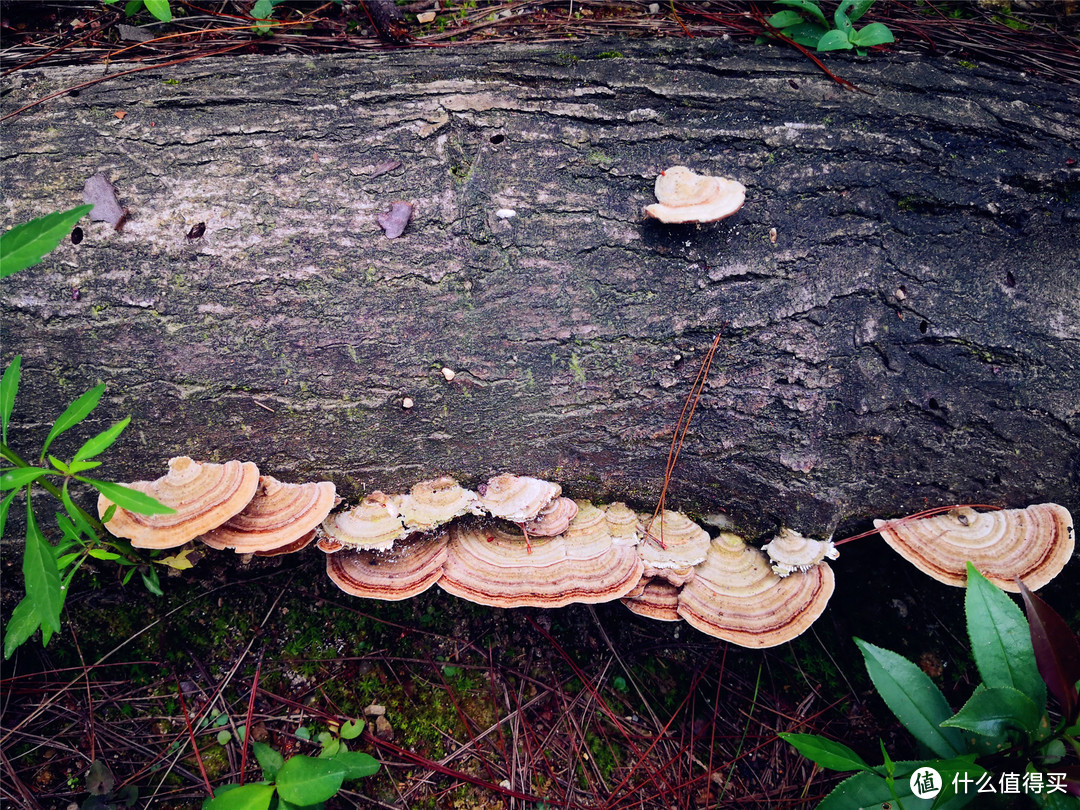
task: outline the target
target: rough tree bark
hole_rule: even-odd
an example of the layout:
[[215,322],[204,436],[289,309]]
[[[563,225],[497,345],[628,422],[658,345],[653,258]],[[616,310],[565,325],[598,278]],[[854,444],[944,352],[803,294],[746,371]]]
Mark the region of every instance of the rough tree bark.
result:
[[[775,48],[697,40],[409,51],[362,58],[243,58],[201,62],[119,78],[52,101],[3,123],[3,227],[80,203],[83,180],[100,170],[112,178],[132,218],[120,234],[96,222],[78,247],[67,242],[41,265],[3,282],[3,361],[22,353],[24,381],[15,414],[28,451],[67,400],[99,381],[108,382],[107,404],[86,434],[130,412],[135,422],[108,467],[117,480],[157,477],[171,455],[246,459],[287,480],[331,479],[351,498],[376,487],[392,491],[444,471],[471,483],[502,470],[559,480],[571,494],[652,504],[660,491],[672,431],[705,351],[718,331],[723,336],[669,492],[669,502],[700,511],[726,510],[752,534],[782,523],[825,534],[842,522],[959,501],[1019,505],[1052,499],[1080,512],[1080,202],[1078,95],[1067,88],[1010,72],[901,55],[830,59],[831,66],[869,93],[844,91],[799,55]],[[749,188],[744,211],[716,225],[667,227],[641,219],[657,172],[673,163],[737,178]],[[26,70],[9,77],[1,112],[98,75],[102,68]],[[375,217],[397,199],[413,201],[417,212],[403,238],[386,240]],[[201,240],[184,236],[200,220],[207,224]]]

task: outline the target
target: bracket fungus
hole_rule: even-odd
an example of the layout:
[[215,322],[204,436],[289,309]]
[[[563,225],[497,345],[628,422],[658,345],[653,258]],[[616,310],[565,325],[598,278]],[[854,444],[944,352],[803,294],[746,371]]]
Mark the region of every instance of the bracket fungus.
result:
[[[115,536],[130,539],[133,547],[163,549],[177,547],[221,525],[244,509],[255,495],[259,481],[259,473],[255,463],[232,460],[223,464],[203,463],[182,456],[169,459],[169,474],[150,482],[134,482],[125,485],[153,497],[162,503],[176,510],[174,514],[160,515],[139,515],[118,507],[105,526]],[[99,515],[103,517],[112,503],[102,494],[98,500]]]
[[366,550],[351,550],[326,555],[326,569],[330,579],[344,591],[352,595],[366,598],[393,601],[406,599],[426,591],[440,578],[447,555],[447,531],[431,533],[414,533],[388,551]]
[[456,480],[447,476],[442,476],[433,480],[419,482],[413,486],[408,494],[395,497],[399,513],[407,531],[430,531],[457,517],[469,514],[480,514],[480,509],[476,493],[461,487]]
[[557,484],[526,476],[518,476],[510,474],[502,474],[494,477],[478,488],[479,504],[483,510],[496,517],[520,524],[533,520],[543,508],[561,495],[561,487]]
[[694,577],[694,567],[705,560],[710,546],[709,534],[689,518],[681,513],[664,509],[657,517],[641,515],[639,525],[643,540],[637,547],[644,564],[644,576],[649,577],[661,577],[676,586],[681,586]]
[[724,532],[712,540],[706,560],[696,568],[696,574],[679,593],[678,614],[701,632],[745,647],[760,648],[776,646],[800,635],[821,615],[834,589],[834,575],[827,563],[783,578],[773,572],[766,555],[758,549],[748,545],[737,535]]
[[716,221],[736,213],[742,206],[745,200],[745,186],[734,180],[697,174],[685,166],[676,166],[660,172],[655,184],[655,194],[659,202],[646,207],[644,212],[647,216],[669,224],[704,223]]
[[641,537],[638,528],[638,515],[624,503],[616,502],[606,506],[604,510],[606,522],[614,545],[637,545]]
[[890,546],[917,568],[940,582],[960,587],[966,584],[966,562],[970,561],[987,579],[1006,591],[1019,592],[1013,578],[1018,578],[1032,590],[1037,590],[1054,578],[1071,558],[1075,545],[1074,527],[1071,515],[1065,507],[1049,503],[1033,505],[1026,508],[979,512],[967,507],[953,509],[944,514],[910,520],[874,521],[875,527]]
[[359,504],[351,509],[330,515],[321,523],[320,530],[323,538],[336,541],[346,548],[357,549],[390,549],[396,541],[405,537],[407,533],[392,498],[380,491],[374,491],[363,498]]
[[639,585],[622,599],[623,604],[634,613],[655,620],[673,622],[683,620],[678,611],[680,588],[664,579],[643,577]]
[[563,497],[557,497],[539,511],[536,517],[524,523],[523,528],[529,537],[551,537],[564,533],[578,513],[578,504],[573,500]]
[[597,603],[618,599],[635,587],[641,578],[642,564],[634,548],[613,546],[608,539],[575,535],[571,532],[551,538],[539,537],[532,541],[531,550],[527,550],[523,535],[496,527],[485,527],[472,523],[457,523],[450,526],[447,559],[438,585],[449,593],[475,603],[497,607],[562,607],[576,602]]
[[314,530],[326,517],[338,501],[334,484],[328,481],[303,484],[286,484],[270,476],[259,476],[256,494],[242,511],[218,527],[203,534],[200,539],[207,545],[218,550],[233,549],[238,553],[271,552],[287,553],[285,549],[298,550],[307,545],[314,537]]
[[805,571],[827,559],[838,559],[839,553],[831,540],[814,540],[787,528],[782,528],[777,536],[762,547],[772,563],[772,571],[783,578],[797,571]]

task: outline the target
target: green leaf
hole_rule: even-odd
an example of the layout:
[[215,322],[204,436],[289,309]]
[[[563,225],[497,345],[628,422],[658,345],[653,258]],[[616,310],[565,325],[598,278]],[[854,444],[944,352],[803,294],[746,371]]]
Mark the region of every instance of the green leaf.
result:
[[64,238],[70,233],[77,222],[92,209],[93,205],[84,205],[62,212],[58,212],[34,219],[26,223],[15,227],[0,236],[0,278],[6,277],[36,264],[48,253],[55,249]]
[[374,757],[362,752],[342,751],[333,758],[333,762],[342,765],[345,769],[344,781],[363,778],[373,775],[379,770],[380,764]]
[[847,32],[840,30],[831,30],[824,34],[817,43],[817,51],[821,52],[844,49],[851,49],[853,46],[848,37]]
[[215,798],[203,803],[203,810],[268,810],[274,795],[274,789],[273,785],[249,784],[244,786],[232,785],[221,786],[215,793]]
[[15,489],[0,501],[0,538],[3,537],[4,528],[6,524],[6,519],[8,511],[13,500],[18,493],[18,489]]
[[0,477],[0,490],[18,489],[35,481],[43,475],[48,474],[50,471],[46,469],[35,467],[21,467],[4,470]]
[[139,571],[144,587],[152,594],[156,596],[163,596],[163,592],[160,586],[160,583],[156,569],[150,567],[144,568],[140,567]]
[[965,604],[968,632],[974,659],[983,682],[989,687],[1011,687],[1027,695],[1036,706],[1041,707],[1046,705],[1046,687],[1037,667],[1028,624],[1022,612],[1007,594],[991,583],[968,561]]
[[31,598],[27,595],[16,605],[7,624],[4,639],[4,660],[9,659],[15,650],[25,642],[40,627],[40,621]]
[[39,458],[44,459],[49,447],[54,439],[86,418],[96,407],[105,389],[105,384],[102,383],[91,389],[74,401],[55,422],[46,439]]
[[16,355],[6,369],[0,381],[0,421],[2,436],[2,443],[7,445],[7,431],[14,402],[18,389],[21,372],[21,355]]
[[895,40],[894,36],[889,28],[883,24],[879,23],[871,23],[858,31],[850,35],[850,39],[853,44],[858,47],[867,47],[894,42]]
[[351,740],[359,737],[365,727],[365,721],[361,720],[349,720],[342,724],[339,731],[340,737],[345,740]]
[[62,460],[58,459],[50,454],[48,458],[53,467],[64,475],[70,474],[68,467]]
[[71,498],[68,487],[69,482],[65,481],[61,491],[61,500],[65,508],[65,510],[77,529],[77,534],[80,534],[91,540],[98,540],[98,534],[93,525],[87,520],[82,511],[76,506]]
[[64,601],[64,595],[61,586],[58,568],[51,547],[39,530],[31,505],[31,498],[27,494],[27,519],[26,542],[23,564],[23,571],[26,593],[30,596],[43,631],[51,633],[60,631],[60,614]]
[[163,514],[174,514],[176,510],[161,503],[152,497],[135,489],[115,483],[85,478],[78,478],[80,480],[90,484],[108,499],[121,508],[140,514],[148,515]]
[[106,561],[110,561],[120,559],[120,555],[113,552],[109,552],[102,549],[89,549],[87,553],[93,558]]
[[270,781],[274,781],[278,772],[284,763],[284,760],[281,754],[266,743],[255,741],[253,744],[253,752],[259,764],[263,771],[264,778]]
[[954,729],[941,729],[938,724],[952,716],[952,711],[940,690],[920,668],[900,655],[856,638],[855,642],[861,651],[870,677],[882,698],[893,713],[912,734],[938,756],[953,757],[965,751],[962,734]]
[[219,745],[224,746],[228,744],[232,740],[232,735],[230,731],[226,730],[222,730],[217,733],[216,739]]
[[817,3],[812,0],[776,0],[776,4],[796,8],[806,12],[823,27],[828,29],[829,25],[827,20]]
[[342,784],[347,768],[331,759],[319,759],[301,755],[297,755],[287,760],[278,772],[276,781],[278,792],[284,800],[302,806],[322,802],[336,795]]
[[844,32],[846,37],[853,27],[852,22],[848,15],[848,9],[858,0],[842,0],[834,13],[834,22],[836,29]]
[[778,29],[783,29],[795,25],[800,24],[804,22],[804,18],[794,10],[784,10],[774,14],[766,20],[767,24]]
[[779,733],[780,737],[793,746],[805,757],[823,767],[840,771],[859,770],[868,771],[872,768],[853,750],[842,744],[817,735],[786,733]]
[[1066,721],[1070,724],[1075,723],[1080,712],[1080,694],[1076,685],[1080,679],[1080,644],[1075,633],[1058,613],[1020,581],[1021,593],[1025,603],[1025,610],[1031,629],[1031,637],[1038,668],[1050,691],[1061,704]]
[[952,717],[940,724],[944,727],[961,728],[981,735],[1005,739],[1010,728],[1032,735],[1037,731],[1043,712],[1028,696],[1011,687],[992,687],[975,692],[963,707]]
[[146,8],[154,17],[163,22],[170,22],[172,19],[172,12],[170,6],[169,0],[143,0]]
[[873,4],[876,0],[850,0],[845,11],[847,17],[851,22],[855,22],[860,19]]
[[[957,810],[973,801],[976,797],[973,783],[968,785],[968,793],[961,792],[957,795],[952,786],[953,775],[966,773],[974,780],[986,773],[985,769],[975,764],[973,754],[964,758],[925,761],[905,761],[895,763],[895,779],[892,789],[882,775],[871,772],[861,772],[843,781],[817,806],[817,810],[852,810],[856,809],[877,810],[886,806],[896,807],[895,800],[899,799],[906,810],[930,810],[931,806],[937,810]],[[911,777],[914,772],[925,767],[932,767],[940,773],[943,787],[936,800],[916,798],[910,784]]]
[[85,442],[73,458],[73,463],[95,457],[112,445],[131,421],[131,417],[129,416]]

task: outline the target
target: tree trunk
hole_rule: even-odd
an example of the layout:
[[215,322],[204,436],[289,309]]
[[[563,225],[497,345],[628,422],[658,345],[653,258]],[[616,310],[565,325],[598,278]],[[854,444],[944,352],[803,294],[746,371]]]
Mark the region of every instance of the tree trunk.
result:
[[[509,470],[558,480],[570,495],[651,505],[660,493],[672,432],[703,357],[717,332],[721,340],[669,489],[669,504],[703,512],[726,511],[751,535],[782,524],[826,534],[839,524],[957,501],[1017,505],[1053,500],[1080,511],[1080,170],[1075,165],[1080,105],[1067,88],[1007,71],[900,55],[828,58],[828,65],[866,93],[841,89],[800,55],[781,48],[688,40],[402,51],[364,58],[291,57],[208,60],[120,77],[35,107],[3,124],[4,227],[80,204],[83,181],[98,171],[109,175],[131,217],[121,232],[83,220],[86,238],[3,283],[3,360],[24,356],[13,444],[32,453],[66,401],[104,380],[108,397],[83,436],[131,413],[134,421],[103,469],[115,480],[154,479],[170,456],[250,460],[283,480],[333,479],[347,498],[448,473],[470,484]],[[704,226],[666,226],[642,219],[658,171],[675,164],[739,179],[748,188],[745,208],[731,219]],[[97,67],[19,71],[0,106],[2,113],[102,73]],[[403,237],[386,239],[375,218],[397,199],[416,205]],[[186,236],[201,221],[205,236]]]

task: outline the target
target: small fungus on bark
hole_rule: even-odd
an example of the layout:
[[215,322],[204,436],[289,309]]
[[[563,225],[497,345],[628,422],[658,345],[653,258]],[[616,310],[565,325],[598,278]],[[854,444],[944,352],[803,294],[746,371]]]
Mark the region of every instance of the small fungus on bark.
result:
[[840,554],[830,540],[821,541],[806,537],[788,528],[782,528],[778,535],[761,548],[772,561],[772,571],[783,578],[797,571],[805,571],[827,559],[837,559]]
[[741,208],[745,200],[745,187],[737,181],[724,178],[700,175],[683,166],[675,166],[662,172],[655,182],[655,193],[659,202],[645,207],[645,214],[664,223],[676,224],[713,222],[732,215]]

